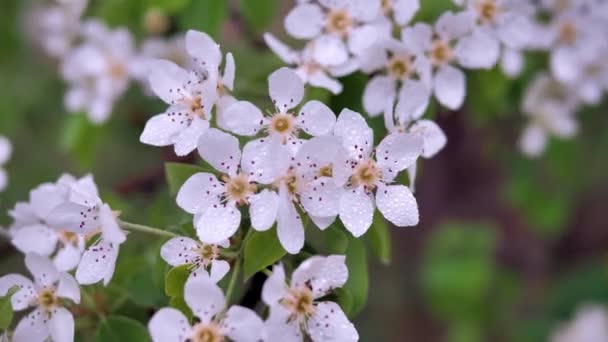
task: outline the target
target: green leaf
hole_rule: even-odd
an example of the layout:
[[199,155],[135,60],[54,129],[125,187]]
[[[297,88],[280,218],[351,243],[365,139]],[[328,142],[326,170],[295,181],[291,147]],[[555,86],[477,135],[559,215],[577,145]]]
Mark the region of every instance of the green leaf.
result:
[[391,260],[391,247],[390,232],[387,223],[379,211],[375,211],[372,225],[364,237],[370,244],[372,249],[381,262],[385,264],[390,264]]
[[352,304],[351,309],[348,313],[349,317],[353,317],[363,309],[367,301],[368,294],[369,280],[367,258],[365,246],[362,240],[352,237],[351,236],[346,254],[346,262],[349,272],[349,277],[344,287],[343,288],[352,294]]
[[324,231],[324,238],[326,245],[327,252],[330,254],[345,254],[349,243],[349,239],[346,233],[339,228],[341,227],[333,224]]
[[185,283],[188,278],[190,274],[188,269],[189,265],[181,265],[171,269],[167,274],[165,278],[165,292],[168,296],[172,297],[183,296]]
[[13,311],[12,307],[11,300],[12,295],[16,293],[20,288],[17,286],[13,286],[7,291],[6,295],[0,298],[0,331],[8,329],[12,320],[13,316]]
[[228,1],[214,0],[194,0],[189,4],[178,19],[178,24],[181,30],[185,31],[191,29],[202,31],[217,39],[220,35],[222,26],[228,15]]
[[169,302],[169,305],[174,308],[179,310],[190,319],[192,319],[193,315],[192,311],[189,307],[185,301],[183,296],[175,296],[174,298],[173,296]]
[[[188,6],[191,0],[148,0],[148,8],[156,8],[164,11],[169,14],[176,13],[183,10],[187,6]],[[194,1],[200,1],[196,0]]]
[[119,316],[110,316],[101,322],[101,325],[97,328],[96,339],[97,342],[116,342],[120,341],[139,342],[146,342],[150,340],[146,327],[140,322],[127,317]]
[[103,127],[92,124],[84,113],[69,115],[66,120],[61,135],[60,143],[63,150],[69,153],[74,160],[78,163],[81,168],[89,168],[92,164],[96,155],[95,150],[100,139],[103,133]]
[[210,172],[206,169],[196,165],[181,163],[169,162],[165,164],[165,173],[167,180],[170,192],[174,196],[177,194],[182,185],[186,182],[186,180],[196,173],[205,172]]
[[334,293],[337,298],[337,302],[345,313],[350,313],[353,307],[353,296],[351,292],[347,289],[345,288],[339,288],[334,291]]
[[271,229],[263,232],[253,231],[246,243],[244,251],[244,278],[245,280],[261,270],[273,264],[282,258],[286,253],[278,239],[276,230],[274,227]]
[[240,10],[248,25],[257,32],[264,32],[272,22],[275,17],[276,10],[280,7],[278,0],[240,0]]

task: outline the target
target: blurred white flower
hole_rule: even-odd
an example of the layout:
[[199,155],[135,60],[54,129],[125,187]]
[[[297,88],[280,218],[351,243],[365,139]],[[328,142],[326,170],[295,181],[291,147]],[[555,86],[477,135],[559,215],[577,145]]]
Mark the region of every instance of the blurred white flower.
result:
[[340,255],[333,255],[327,257],[313,256],[302,263],[293,273],[290,282],[286,284],[285,273],[282,265],[274,266],[272,274],[265,282],[262,292],[262,299],[269,307],[270,313],[265,323],[269,341],[304,341],[306,334],[313,342],[332,341],[358,341],[359,335],[338,304],[330,301],[317,300],[331,293],[334,289],[342,287],[348,278],[348,270],[345,264],[345,257]]
[[559,327],[553,334],[551,338],[551,342],[591,342],[608,341],[608,312],[604,307],[598,306],[585,306],[578,310],[574,318],[569,322]]
[[20,274],[10,274],[0,278],[0,296],[6,295],[7,291],[13,287],[18,286],[18,291],[12,295],[11,300],[13,310],[20,311],[30,308],[34,308],[34,310],[22,318],[17,325],[12,337],[13,342],[44,342],[50,338],[54,341],[61,342],[74,341],[74,318],[71,312],[66,308],[67,300],[77,304],[80,302],[80,289],[75,279],[68,273],[60,272],[54,267],[53,263],[44,257],[34,254],[27,254],[25,258],[25,265],[33,277],[34,282]]
[[222,279],[230,269],[229,263],[225,260],[220,260],[220,249],[229,247],[229,241],[227,240],[222,243],[216,245],[199,242],[189,237],[182,236],[169,239],[161,248],[161,256],[169,265],[174,266],[187,265],[190,272],[190,276],[196,277],[201,276],[209,278],[211,281],[216,283]]
[[8,184],[8,176],[6,171],[3,166],[8,162],[11,157],[12,153],[12,145],[10,141],[5,137],[0,135],[0,192],[4,191]]
[[70,52],[80,35],[81,25],[81,17],[88,4],[88,0],[53,0],[50,5],[42,6],[35,8],[29,24],[35,27],[36,38],[40,43],[47,54],[56,58],[61,58]]
[[199,277],[190,277],[186,282],[184,290],[184,300],[195,316],[200,320],[191,326],[187,317],[177,309],[171,308],[163,308],[156,312],[148,324],[148,328],[153,342],[213,341],[223,341],[227,339],[237,342],[256,342],[261,340],[264,324],[254,311],[244,307],[235,305],[230,307],[225,311],[225,299],[221,289],[207,278]]
[[391,18],[398,26],[403,26],[409,23],[415,15],[420,8],[420,0],[381,0],[381,5],[383,17]]

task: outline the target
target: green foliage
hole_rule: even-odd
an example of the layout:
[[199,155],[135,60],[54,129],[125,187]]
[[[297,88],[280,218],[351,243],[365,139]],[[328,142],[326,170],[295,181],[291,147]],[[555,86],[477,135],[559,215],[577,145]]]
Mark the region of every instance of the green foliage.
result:
[[141,342],[146,342],[150,340],[146,327],[140,322],[127,317],[119,316],[110,316],[103,320],[97,329],[96,338],[96,342],[116,342],[120,341]]
[[61,147],[72,156],[73,159],[78,162],[79,166],[83,169],[89,168],[95,160],[96,155],[95,150],[99,140],[104,134],[104,127],[92,124],[84,113],[66,115],[65,124],[61,136]]
[[170,163],[165,163],[165,173],[170,193],[174,196],[177,194],[182,185],[186,182],[188,178],[197,173],[210,171],[199,166],[194,165],[190,164],[169,162]]
[[279,0],[239,0],[241,15],[244,17],[248,25],[258,33],[265,31],[272,22],[275,17],[276,11],[279,7]]
[[341,222],[338,221],[326,229],[323,233],[323,239],[326,245],[325,249],[327,253],[336,254],[345,254],[348,248],[349,240],[347,233],[345,233],[343,228]]
[[9,327],[13,317],[13,311],[12,307],[11,300],[12,295],[16,293],[19,289],[19,286],[14,286],[8,290],[5,296],[0,297],[0,332],[7,329]]
[[[367,302],[368,295],[369,279],[367,257],[367,252],[364,244],[362,240],[350,237],[350,239],[346,253],[346,262],[349,272],[349,276],[347,281],[343,288],[347,292],[352,296],[352,305],[350,305],[350,309],[347,313],[349,317],[353,317],[361,311]],[[340,302],[349,302],[349,299],[341,299]]]
[[372,249],[380,261],[385,264],[390,264],[391,260],[391,240],[389,228],[386,221],[379,211],[375,211],[372,225],[364,237],[369,243]]
[[228,2],[226,1],[212,0],[192,0],[189,4],[180,14],[178,18],[178,25],[181,31],[194,30],[202,31],[217,39],[220,37],[222,27],[229,13]]
[[244,279],[248,279],[256,273],[275,263],[283,257],[286,253],[277,237],[276,229],[274,228],[264,232],[252,231],[250,237],[245,241],[244,256]]
[[[164,11],[169,14],[176,13],[180,12],[189,5],[192,0],[147,0],[147,8],[156,8]],[[198,1],[200,0],[193,0]]]
[[191,272],[188,269],[189,265],[181,265],[171,269],[167,274],[165,278],[165,292],[167,296],[172,297],[176,297],[183,296],[185,284]]

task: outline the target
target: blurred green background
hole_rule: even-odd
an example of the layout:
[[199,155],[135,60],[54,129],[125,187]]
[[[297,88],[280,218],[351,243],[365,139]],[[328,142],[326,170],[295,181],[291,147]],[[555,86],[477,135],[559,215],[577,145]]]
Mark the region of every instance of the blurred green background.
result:
[[[546,67],[544,56],[530,56],[524,75],[515,81],[507,79],[498,70],[469,72],[467,102],[460,112],[448,112],[433,104],[428,112],[446,132],[449,144],[438,156],[421,164],[416,194],[421,212],[421,224],[414,228],[390,228],[391,250],[381,235],[356,241],[339,232],[325,235],[308,230],[308,237],[322,241],[320,251],[361,250],[351,268],[369,264],[369,271],[353,272],[362,286],[354,289],[356,300],[342,305],[365,307],[354,319],[363,341],[546,341],[556,326],[571,318],[576,309],[587,303],[608,302],[608,225],[605,213],[608,196],[608,118],[605,104],[596,108],[585,108],[579,115],[581,125],[580,136],[570,141],[552,141],[544,157],[529,161],[517,150],[517,139],[526,122],[518,109],[524,87],[536,72]],[[0,5],[0,134],[8,136],[14,144],[14,156],[7,166],[11,181],[6,192],[0,194],[0,213],[5,213],[18,201],[27,199],[28,191],[39,183],[55,180],[63,172],[94,174],[104,198],[128,220],[178,230],[190,219],[174,203],[165,181],[164,162],[177,160],[171,149],[160,149],[140,144],[138,138],[148,117],[165,109],[161,100],[147,97],[135,84],[115,106],[110,122],[100,127],[89,124],[83,115],[68,115],[62,105],[65,84],[60,79],[57,62],[44,56],[27,33],[27,12],[36,1],[4,0]],[[260,34],[268,30],[285,39],[282,20],[293,1],[267,0],[96,0],[91,2],[86,15],[99,17],[112,26],[127,26],[140,41],[146,36],[144,17],[149,8],[161,8],[171,20],[169,35],[191,29],[205,30],[219,41],[224,52],[233,51],[237,63],[236,96],[266,106],[266,76],[282,63],[264,47]],[[145,323],[153,309],[167,304],[162,277],[168,268],[157,254],[162,241],[137,234],[121,251],[117,274],[108,291],[97,285],[86,290],[100,310],[130,317]],[[311,90],[307,96],[325,100],[338,113],[344,106],[361,112],[361,94],[368,76],[357,74],[344,78],[345,93],[334,97],[325,91]],[[5,241],[0,241],[0,269],[2,274],[23,269],[21,256]],[[80,340],[90,340],[93,329],[102,341],[105,333],[96,315],[83,309],[79,314]],[[424,1],[419,20],[431,20],[451,5],[449,0]],[[372,251],[383,245],[381,259],[361,246],[370,243]],[[383,134],[381,119],[372,121],[378,138]],[[11,223],[6,214],[0,214],[0,226]],[[200,159],[193,155],[178,161],[197,163]],[[114,327],[133,323],[116,320]]]

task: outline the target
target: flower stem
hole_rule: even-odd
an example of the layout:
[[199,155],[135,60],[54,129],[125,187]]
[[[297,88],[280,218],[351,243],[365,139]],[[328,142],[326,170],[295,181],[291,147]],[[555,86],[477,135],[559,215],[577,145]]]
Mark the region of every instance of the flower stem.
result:
[[164,230],[157,228],[147,226],[143,225],[126,222],[124,221],[118,220],[119,225],[122,229],[130,231],[135,231],[150,234],[167,237],[173,238],[174,237],[178,237],[178,235],[174,233]]
[[230,281],[226,292],[225,303],[227,309],[230,304],[231,298],[233,294],[236,283],[236,281],[240,273],[241,263],[242,259],[240,257],[236,259],[234,267]]

